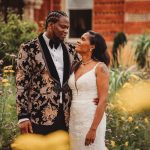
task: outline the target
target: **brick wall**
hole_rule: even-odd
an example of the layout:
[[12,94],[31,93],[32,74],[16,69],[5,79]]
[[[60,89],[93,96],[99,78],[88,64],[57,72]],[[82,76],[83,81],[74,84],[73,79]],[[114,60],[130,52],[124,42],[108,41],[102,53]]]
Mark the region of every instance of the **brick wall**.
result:
[[150,0],[94,0],[93,17],[93,30],[94,30],[101,33],[104,36],[107,41],[112,41],[116,33],[122,31],[128,34],[129,35],[139,34],[150,30]]
[[139,34],[145,32],[150,31],[150,0],[142,0],[144,1],[138,0],[135,1],[131,0],[126,0],[125,5],[125,17],[124,32],[125,32],[130,35],[135,34]]
[[[116,33],[122,31],[128,34],[129,35],[139,34],[150,30],[150,0],[93,0],[94,4],[93,9],[92,29],[100,33],[104,36],[107,41],[112,41]],[[35,21],[39,24],[40,27],[40,22],[45,20],[46,17],[50,9],[57,10],[63,9],[61,7],[61,1],[63,0],[43,0],[43,5],[42,3],[41,9],[35,9],[34,14]],[[51,2],[53,2],[53,5],[51,5]]]
[[60,10],[61,8],[61,0],[43,0],[43,3],[40,9],[35,9],[34,12],[34,19],[39,25],[40,29],[38,30],[43,30],[41,29],[43,24],[43,23],[45,20],[49,11],[52,10]]
[[94,30],[100,33],[104,36],[107,41],[112,41],[113,38],[116,33],[123,30],[124,18],[124,0],[94,0],[93,17],[93,30]]

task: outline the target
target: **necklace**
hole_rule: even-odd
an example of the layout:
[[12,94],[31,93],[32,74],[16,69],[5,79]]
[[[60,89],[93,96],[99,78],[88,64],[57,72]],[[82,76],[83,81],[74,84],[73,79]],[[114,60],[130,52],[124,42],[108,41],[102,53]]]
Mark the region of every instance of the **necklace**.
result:
[[82,61],[82,63],[81,61],[82,65],[86,65],[90,63],[92,60],[91,58],[89,61],[85,62]]

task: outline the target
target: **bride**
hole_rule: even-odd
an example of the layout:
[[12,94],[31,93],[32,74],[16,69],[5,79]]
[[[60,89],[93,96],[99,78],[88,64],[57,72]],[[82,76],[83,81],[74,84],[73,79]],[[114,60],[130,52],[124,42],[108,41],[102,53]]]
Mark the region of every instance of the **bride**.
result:
[[[71,140],[71,150],[105,150],[105,142],[106,120],[106,116],[105,111],[108,92],[109,82],[109,72],[107,67],[109,63],[109,58],[106,49],[107,49],[105,41],[102,36],[97,33],[93,31],[90,31],[83,34],[79,40],[76,45],[76,51],[80,54],[82,58],[81,62],[76,69],[72,74],[68,82],[70,87],[72,91],[73,96],[72,101],[70,113],[69,132]],[[92,100],[98,96],[99,100],[97,107]]]

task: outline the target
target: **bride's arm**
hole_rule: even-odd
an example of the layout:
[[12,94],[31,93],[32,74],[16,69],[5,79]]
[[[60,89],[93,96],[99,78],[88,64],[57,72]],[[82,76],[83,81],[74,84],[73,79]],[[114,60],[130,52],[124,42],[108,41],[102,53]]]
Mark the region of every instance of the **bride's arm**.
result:
[[91,130],[92,129],[96,130],[102,118],[106,108],[107,100],[109,85],[109,73],[108,69],[106,65],[102,63],[100,63],[96,69],[96,77],[97,89],[99,101],[96,111],[93,122],[91,126]]
[[97,106],[97,108],[95,114],[94,119],[88,133],[87,134],[85,142],[85,145],[88,145],[93,143],[95,139],[96,135],[96,131],[98,126],[101,121],[106,108],[107,103],[107,99],[109,86],[109,73],[108,69],[106,65],[102,63],[101,63],[97,66],[96,71],[96,79],[97,87],[99,102]]

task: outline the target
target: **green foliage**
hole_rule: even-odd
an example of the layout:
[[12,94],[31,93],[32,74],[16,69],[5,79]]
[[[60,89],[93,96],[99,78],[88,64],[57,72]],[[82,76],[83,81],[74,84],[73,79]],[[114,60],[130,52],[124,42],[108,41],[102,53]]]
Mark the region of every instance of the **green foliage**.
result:
[[13,70],[11,70],[12,68],[12,66],[10,66],[9,69],[4,70],[3,75],[4,76],[0,78],[0,149],[10,150],[10,144],[14,138],[17,134],[18,132],[17,123],[16,106],[15,102],[16,96],[14,93],[16,93],[15,84],[15,78]]
[[[118,94],[117,93],[117,90],[122,87],[125,83],[130,81],[131,79],[131,73],[125,70],[114,69],[110,71],[110,85],[109,94],[110,98],[107,109],[107,122],[106,141],[106,145],[109,150],[149,150],[150,144],[149,140],[150,138],[150,113],[148,112],[143,112],[136,114],[131,114],[125,109],[121,107],[119,106],[121,106],[117,100],[114,100],[114,95]],[[17,118],[15,104],[15,96],[16,98],[15,90],[14,75],[12,70],[12,66],[8,66],[10,67],[5,67],[3,71],[3,79],[1,80],[0,91],[2,91],[2,95],[0,95],[0,114],[1,118],[0,123],[0,149],[9,149],[9,145],[14,138],[15,138],[18,133],[17,122]],[[4,79],[8,80],[4,82]]]
[[119,88],[123,86],[124,83],[128,81],[130,73],[128,70],[122,70],[115,68],[117,69],[111,69],[110,72],[110,76],[109,91],[109,99],[113,97],[113,96]]
[[131,114],[126,111],[127,110],[122,110],[118,109],[118,107],[116,103],[109,103],[107,113],[108,114],[107,118],[107,123],[106,140],[106,144],[109,150],[136,150],[134,149],[143,150],[150,150],[150,141],[149,143],[150,135],[150,122],[149,124],[150,117],[149,112],[145,113],[146,112],[142,112],[137,114]]
[[119,32],[119,34],[118,32],[114,39],[113,47],[112,50],[113,60],[112,64],[113,62],[113,67],[119,67],[118,54],[122,52],[119,51],[121,51],[121,47],[124,47],[127,42],[127,39],[124,33],[123,32]]
[[129,86],[128,88],[130,88],[129,84],[139,82],[144,77],[140,77],[141,73],[140,72],[136,73],[137,75],[125,70],[114,69],[110,71],[110,83],[109,96],[109,100],[107,108],[107,122],[106,141],[106,145],[109,150],[150,150],[150,141],[149,143],[150,136],[150,115],[149,110],[145,111],[142,111],[138,113],[132,113],[127,110],[122,101],[122,96],[121,98],[118,92],[120,88],[125,86],[125,84]]
[[148,57],[148,53],[150,49],[150,35],[148,34],[142,34],[144,35],[140,35],[135,42],[135,45],[134,45],[136,49],[135,52],[135,57],[137,64],[139,68],[149,67]]
[[4,59],[5,61],[10,62],[11,59],[13,59],[8,56],[11,54],[17,54],[20,44],[29,40],[36,37],[37,35],[37,24],[34,24],[36,23],[30,21],[26,21],[20,20],[18,15],[12,13],[8,15],[8,19],[7,23],[4,22],[1,16],[0,19],[0,42],[3,43],[3,42],[7,44],[7,46],[5,46],[2,48],[0,48],[0,59]]

